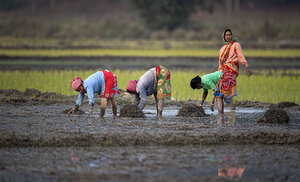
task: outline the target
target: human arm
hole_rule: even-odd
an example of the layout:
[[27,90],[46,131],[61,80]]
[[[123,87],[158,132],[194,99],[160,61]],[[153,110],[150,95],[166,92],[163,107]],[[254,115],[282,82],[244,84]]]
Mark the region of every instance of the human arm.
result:
[[143,110],[147,103],[147,97],[146,90],[141,90],[143,91],[139,92],[139,97],[140,101],[138,105],[138,108],[141,110]]
[[94,96],[94,92],[93,87],[89,86],[88,85],[85,89],[87,93],[89,100],[89,114],[87,115],[93,115],[93,109],[95,102]]
[[237,55],[238,61],[242,64],[243,64],[246,69],[248,77],[249,76],[251,76],[251,70],[249,65],[247,61],[244,56],[243,52],[242,51],[241,45],[240,44],[236,42],[235,45],[235,51]]
[[206,90],[204,90],[202,97],[201,105],[202,107],[207,97],[208,93],[208,91]]
[[136,93],[134,95],[134,100],[132,101],[132,105],[138,106],[140,101],[139,95]]
[[74,114],[74,112],[78,110],[82,103],[84,98],[84,93],[80,92],[79,93],[77,99],[75,103],[75,107],[71,109],[68,113],[68,115],[73,114]]

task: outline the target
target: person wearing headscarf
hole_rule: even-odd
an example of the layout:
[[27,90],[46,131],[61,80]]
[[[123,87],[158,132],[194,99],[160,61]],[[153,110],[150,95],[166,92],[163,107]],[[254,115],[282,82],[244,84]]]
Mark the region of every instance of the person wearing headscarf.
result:
[[167,68],[160,65],[150,69],[148,71],[137,80],[130,80],[127,86],[127,91],[132,94],[134,94],[134,100],[131,104],[138,106],[139,110],[143,110],[147,103],[147,96],[153,95],[154,93],[154,97],[156,102],[157,115],[157,119],[160,120],[162,116],[162,114],[164,103],[164,99],[167,98],[171,97],[171,93],[170,72]]
[[219,113],[224,113],[224,102],[230,104],[233,99],[233,97],[237,96],[236,83],[236,79],[239,74],[239,62],[246,68],[247,74],[249,77],[251,74],[251,70],[249,65],[243,54],[241,46],[237,41],[230,29],[226,29],[223,33],[222,37],[224,44],[219,52],[219,65],[218,70],[222,71],[222,75],[220,81],[216,85],[214,94],[216,98],[218,105],[218,109]]
[[194,89],[199,89],[203,88],[204,90],[202,97],[201,105],[203,105],[206,98],[210,89],[214,91],[214,98],[211,103],[211,110],[214,110],[214,106],[215,100],[218,104],[218,109],[219,119],[223,120],[224,106],[224,102],[230,104],[233,98],[237,96],[236,83],[236,79],[239,75],[238,70],[239,72],[239,62],[246,68],[248,76],[252,75],[251,74],[250,66],[248,64],[242,52],[241,46],[234,37],[232,32],[230,29],[226,29],[223,33],[222,37],[225,44],[219,51],[219,64],[218,71],[205,75],[201,77],[197,76],[191,80],[190,86]]
[[89,115],[93,115],[93,108],[95,104],[95,100],[94,96],[97,92],[101,97],[100,117],[102,118],[104,116],[107,104],[107,100],[109,99],[111,101],[113,113],[113,116],[116,117],[117,113],[117,106],[116,102],[114,98],[115,97],[120,93],[117,82],[117,78],[115,74],[108,70],[104,70],[102,71],[98,71],[95,73],[89,76],[87,79],[83,80],[79,77],[77,77],[71,82],[70,87],[72,87],[75,91],[79,92],[74,108],[67,113],[69,114],[73,114],[79,108],[83,101],[85,94],[86,93],[87,93],[89,100]]

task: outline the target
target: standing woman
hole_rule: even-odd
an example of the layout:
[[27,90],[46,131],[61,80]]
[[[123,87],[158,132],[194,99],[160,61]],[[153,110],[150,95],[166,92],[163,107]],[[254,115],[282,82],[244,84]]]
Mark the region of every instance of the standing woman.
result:
[[87,93],[89,100],[89,114],[87,115],[93,115],[93,108],[95,103],[94,94],[98,93],[101,97],[101,101],[100,114],[101,119],[104,116],[107,104],[107,100],[109,99],[111,101],[113,113],[113,117],[116,117],[117,113],[117,106],[116,102],[114,98],[115,97],[120,93],[119,88],[118,90],[117,78],[115,74],[108,70],[104,70],[102,71],[98,71],[95,73],[89,76],[86,80],[83,80],[79,77],[77,77],[71,82],[70,87],[72,87],[75,91],[79,92],[79,94],[75,104],[74,108],[67,113],[69,114],[73,114],[79,108],[83,101],[85,93]]
[[160,120],[162,116],[162,114],[164,103],[164,99],[167,98],[171,97],[170,71],[165,67],[164,67],[160,65],[153,68],[149,70],[137,80],[130,80],[127,87],[127,91],[132,94],[134,94],[134,100],[132,104],[138,106],[139,110],[143,110],[147,103],[147,96],[154,94],[154,96],[156,103],[157,115],[157,119]]
[[234,37],[232,32],[230,29],[226,29],[223,33],[223,40],[225,44],[219,51],[219,66],[218,70],[222,70],[222,75],[220,81],[216,84],[215,93],[214,91],[215,98],[218,104],[218,112],[223,114],[224,110],[223,98],[225,103],[230,104],[233,97],[237,95],[236,86],[236,78],[238,77],[239,65],[239,61],[245,68],[249,77],[251,75],[251,71],[249,66],[242,52],[241,46]]

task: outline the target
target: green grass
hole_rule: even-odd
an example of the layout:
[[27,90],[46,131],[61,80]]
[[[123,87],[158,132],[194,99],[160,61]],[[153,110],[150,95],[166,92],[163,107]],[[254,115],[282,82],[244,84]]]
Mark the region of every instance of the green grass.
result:
[[[37,56],[46,57],[55,57],[78,56],[110,56],[133,57],[195,57],[204,58],[206,57],[217,58],[219,53],[218,50],[211,49],[191,50],[182,50],[184,49],[178,50],[172,49],[168,50],[164,49],[160,50],[143,50],[121,49],[61,49],[57,49],[53,50],[53,49],[48,50],[40,49],[31,50],[25,49],[0,49],[0,56],[6,56],[29,57],[33,57]],[[291,58],[300,57],[300,50],[296,49],[290,49],[286,50],[245,50],[244,53],[246,57],[263,57],[268,58],[266,57],[285,58]]]
[[[242,74],[237,78],[237,87],[238,93],[237,100],[244,100],[265,102],[276,103],[286,101],[295,102],[300,104],[299,81],[300,70],[279,70],[275,71],[263,70],[250,77]],[[27,88],[34,88],[44,92],[54,92],[69,96],[78,94],[68,86],[74,77],[79,76],[84,79],[95,72],[96,70],[79,71],[65,70],[57,71],[59,70],[48,70],[46,71],[0,71],[0,89],[16,89],[23,91]],[[203,90],[192,90],[189,85],[190,81],[194,76],[198,75],[203,76],[205,73],[200,70],[171,71],[172,96],[177,100],[183,101],[188,99],[195,100],[200,100],[202,95]],[[117,75],[118,79],[119,88],[125,90],[127,84],[130,79],[137,79],[147,70],[137,70],[133,71],[127,70],[111,70]],[[212,91],[209,91],[209,95],[207,99],[210,102],[212,98]]]

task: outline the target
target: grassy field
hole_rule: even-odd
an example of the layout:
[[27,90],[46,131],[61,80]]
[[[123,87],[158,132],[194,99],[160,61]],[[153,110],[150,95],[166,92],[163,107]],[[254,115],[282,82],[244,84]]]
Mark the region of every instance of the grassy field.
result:
[[[249,78],[245,75],[240,75],[237,80],[237,87],[238,93],[237,100],[244,100],[265,102],[276,103],[286,101],[300,103],[299,84],[299,80],[298,75],[300,74],[300,70],[280,70],[274,71],[266,70],[262,70]],[[67,70],[48,70],[46,71],[0,71],[0,75],[1,79],[0,84],[0,89],[17,89],[23,91],[27,88],[34,88],[44,92],[54,92],[66,95],[78,94],[68,86],[74,77],[79,76],[84,79],[95,72],[96,70],[79,71]],[[189,85],[191,78],[197,75],[201,76],[205,74],[202,70],[188,70],[182,71],[176,70],[171,73],[172,96],[177,100],[183,101],[188,99],[195,100],[200,100],[202,95],[203,90],[192,90]],[[137,79],[147,70],[136,70],[132,71],[128,70],[111,70],[117,75],[118,79],[119,88],[125,90],[127,84],[130,79]],[[206,101],[211,101],[212,97],[212,91],[209,91],[209,95]]]

